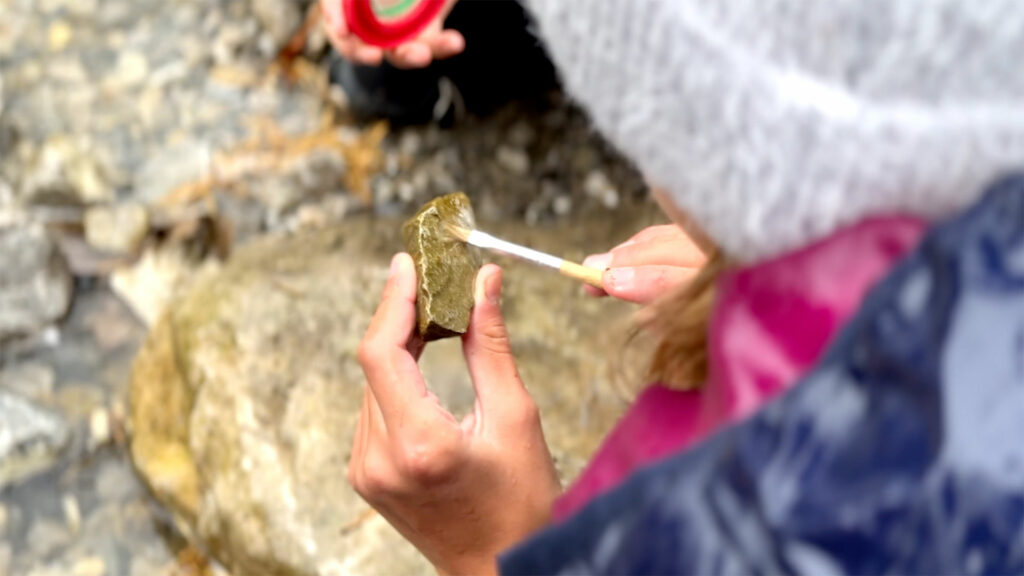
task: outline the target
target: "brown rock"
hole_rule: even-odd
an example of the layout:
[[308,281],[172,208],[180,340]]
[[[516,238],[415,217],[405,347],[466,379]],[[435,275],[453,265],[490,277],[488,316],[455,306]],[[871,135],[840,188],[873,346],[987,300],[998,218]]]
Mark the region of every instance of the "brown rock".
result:
[[474,302],[474,281],[481,262],[478,252],[470,246],[453,237],[447,228],[448,224],[469,228],[474,226],[472,207],[467,196],[461,192],[437,198],[423,206],[418,213],[403,225],[403,239],[416,264],[418,284],[417,304],[419,333],[425,342],[456,336],[466,332]]

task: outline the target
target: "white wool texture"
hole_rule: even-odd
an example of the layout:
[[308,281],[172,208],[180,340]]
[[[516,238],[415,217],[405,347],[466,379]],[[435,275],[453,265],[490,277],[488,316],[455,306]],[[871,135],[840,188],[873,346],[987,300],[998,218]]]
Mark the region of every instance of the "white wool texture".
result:
[[661,186],[730,255],[746,262],[769,257],[804,245],[869,215],[903,213],[936,220],[975,201],[987,184],[1005,172],[1024,168],[1024,1],[1001,0],[525,0],[569,93],[588,111],[599,130],[636,163],[654,185]]

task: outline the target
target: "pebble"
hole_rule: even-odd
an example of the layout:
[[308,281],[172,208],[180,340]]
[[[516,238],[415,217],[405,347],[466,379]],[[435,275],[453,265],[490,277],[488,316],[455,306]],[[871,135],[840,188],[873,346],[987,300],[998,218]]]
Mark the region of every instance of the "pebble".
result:
[[56,393],[56,404],[67,417],[80,422],[86,420],[93,410],[104,402],[104,392],[92,384],[84,383],[75,383],[61,386]]
[[37,334],[41,330],[64,315],[71,302],[71,278],[67,266],[56,245],[42,227],[15,227],[0,230],[0,286],[0,340],[12,336]]
[[28,531],[26,540],[31,551],[38,556],[48,555],[65,545],[69,540],[70,535],[65,524],[45,517],[37,517],[32,523]]
[[599,200],[607,209],[613,209],[617,207],[619,203],[619,194],[603,171],[599,170],[591,170],[585,179],[583,184],[584,192],[590,197]]
[[100,446],[107,444],[111,438],[111,425],[109,412],[104,408],[97,408],[90,414],[89,421],[89,449],[94,450]]
[[2,538],[6,532],[8,520],[8,515],[6,506],[0,501],[0,538]]
[[101,557],[95,556],[91,556],[77,561],[72,568],[72,576],[105,576],[107,573],[105,562]]
[[103,251],[126,254],[133,253],[138,249],[149,230],[149,218],[146,209],[140,204],[132,202],[110,205],[96,206],[87,210],[84,217],[85,237],[88,243],[95,248]]
[[0,386],[36,402],[45,402],[52,398],[56,379],[55,371],[51,366],[38,362],[28,362],[0,368]]
[[418,155],[422,147],[422,138],[417,130],[407,130],[400,135],[398,148],[400,153],[404,156],[412,158]]
[[65,522],[71,534],[74,535],[78,534],[81,528],[82,522],[81,510],[77,500],[73,494],[65,494],[61,500],[61,504],[64,516]]
[[497,149],[496,157],[500,166],[515,175],[524,176],[529,172],[530,166],[530,158],[524,150],[503,145]]
[[564,194],[556,197],[552,204],[552,208],[555,214],[559,216],[565,216],[572,210],[572,200],[570,196]]
[[51,51],[58,52],[62,51],[69,45],[73,35],[73,31],[70,25],[64,21],[59,20],[51,23],[49,27],[47,36],[48,40],[48,44]]
[[120,87],[129,87],[137,85],[143,82],[148,74],[149,67],[147,59],[142,53],[135,51],[123,51],[118,57],[114,75],[114,81]]

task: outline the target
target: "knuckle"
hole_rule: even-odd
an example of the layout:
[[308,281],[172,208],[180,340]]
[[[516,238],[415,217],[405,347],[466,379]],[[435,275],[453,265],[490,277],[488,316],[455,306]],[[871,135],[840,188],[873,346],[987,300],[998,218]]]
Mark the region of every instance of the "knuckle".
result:
[[360,365],[365,368],[377,364],[380,358],[379,347],[372,336],[368,334],[360,343],[357,349],[357,358]]
[[397,463],[402,475],[419,484],[430,484],[443,482],[453,474],[454,464],[454,455],[448,447],[430,442],[415,442],[402,447],[398,455]]
[[539,427],[541,422],[540,411],[536,403],[528,394],[524,394],[525,398],[520,401],[517,412],[517,423],[526,428]]

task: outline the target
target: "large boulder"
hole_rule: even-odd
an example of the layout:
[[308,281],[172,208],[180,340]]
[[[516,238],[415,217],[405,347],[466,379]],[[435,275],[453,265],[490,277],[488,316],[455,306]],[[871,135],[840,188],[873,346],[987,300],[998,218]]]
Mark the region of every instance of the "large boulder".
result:
[[[342,227],[286,238],[263,239],[242,249],[218,272],[203,273],[157,324],[137,359],[131,391],[132,454],[135,464],[159,500],[169,507],[181,531],[238,575],[428,574],[431,570],[425,560],[362,501],[345,482],[345,472],[364,381],[354,355],[386,280],[389,255],[401,248],[397,222],[349,220]],[[623,342],[616,331],[607,329],[620,310],[615,303],[582,298],[579,286],[549,271],[515,263],[507,263],[504,305],[521,373],[540,406],[549,443],[564,479],[575,476],[625,406],[608,379],[607,351]],[[420,364],[432,389],[457,415],[471,409],[473,398],[457,338],[428,345]],[[608,230],[591,229],[589,242],[579,227],[559,236],[526,230],[497,230],[516,240],[579,257],[585,246],[607,246],[613,237]]]

